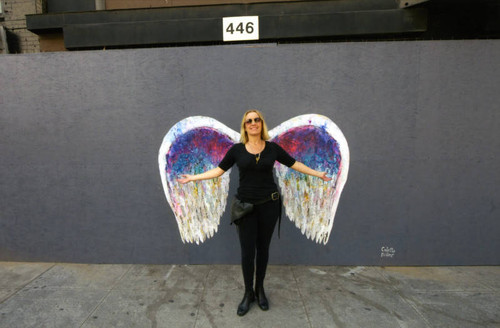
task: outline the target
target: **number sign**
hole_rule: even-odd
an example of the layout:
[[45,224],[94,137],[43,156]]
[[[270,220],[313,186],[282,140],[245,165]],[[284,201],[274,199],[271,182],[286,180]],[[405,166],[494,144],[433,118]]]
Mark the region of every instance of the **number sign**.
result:
[[259,40],[259,16],[241,16],[239,17],[223,17],[223,41],[231,41],[254,40]]

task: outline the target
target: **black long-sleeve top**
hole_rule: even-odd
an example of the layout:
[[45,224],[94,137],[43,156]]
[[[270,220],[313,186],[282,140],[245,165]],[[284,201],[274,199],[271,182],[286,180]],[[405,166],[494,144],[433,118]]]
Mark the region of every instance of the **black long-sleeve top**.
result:
[[237,193],[239,198],[244,201],[251,202],[255,202],[267,198],[274,192],[278,190],[273,175],[273,168],[275,161],[290,167],[297,161],[292,157],[281,147],[276,143],[266,141],[265,148],[260,154],[259,160],[257,161],[257,155],[252,154],[247,151],[244,144],[240,143],[233,145],[228,151],[218,166],[225,171],[229,170],[236,162],[239,170],[239,185]]

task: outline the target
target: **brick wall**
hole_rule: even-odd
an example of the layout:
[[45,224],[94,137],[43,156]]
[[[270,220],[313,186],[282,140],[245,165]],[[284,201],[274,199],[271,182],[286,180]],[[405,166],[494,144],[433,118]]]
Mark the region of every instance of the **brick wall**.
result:
[[10,53],[34,53],[40,51],[40,46],[39,37],[35,34],[27,30],[26,25],[26,20],[25,15],[28,14],[42,13],[44,8],[44,0],[2,0],[3,15],[3,20],[0,24],[5,28],[9,46]]

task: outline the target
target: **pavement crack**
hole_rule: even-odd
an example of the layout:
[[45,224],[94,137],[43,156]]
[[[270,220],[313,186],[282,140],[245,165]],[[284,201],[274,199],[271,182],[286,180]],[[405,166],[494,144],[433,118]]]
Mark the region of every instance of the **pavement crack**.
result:
[[121,279],[131,270],[133,266],[131,264],[129,267],[120,277],[113,285],[108,291],[101,299],[95,307],[90,311],[89,315],[85,318],[80,326],[81,327],[91,318],[97,319],[96,318],[98,317],[93,314],[97,311],[97,310],[103,303],[110,294]]
[[307,321],[309,325],[309,327],[312,327],[312,325],[306,304],[305,303],[304,298],[301,292],[299,285],[298,280],[295,273],[293,269],[293,267],[290,267],[291,272],[294,279],[297,290],[299,294],[300,299],[302,303],[303,308],[306,316]]
[[2,301],[0,303],[1,304],[5,302],[9,299],[17,294],[27,286],[40,277],[53,268],[56,264],[55,263],[51,265],[51,266],[41,273],[37,275],[37,276],[30,280],[22,286],[16,289],[14,293],[13,293],[7,297]]

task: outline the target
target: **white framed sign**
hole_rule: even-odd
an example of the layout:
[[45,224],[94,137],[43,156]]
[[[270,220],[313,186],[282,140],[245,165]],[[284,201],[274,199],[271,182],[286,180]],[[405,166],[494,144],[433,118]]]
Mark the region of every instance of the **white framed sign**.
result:
[[223,41],[234,41],[255,40],[259,40],[259,16],[239,16],[237,17],[223,17]]

